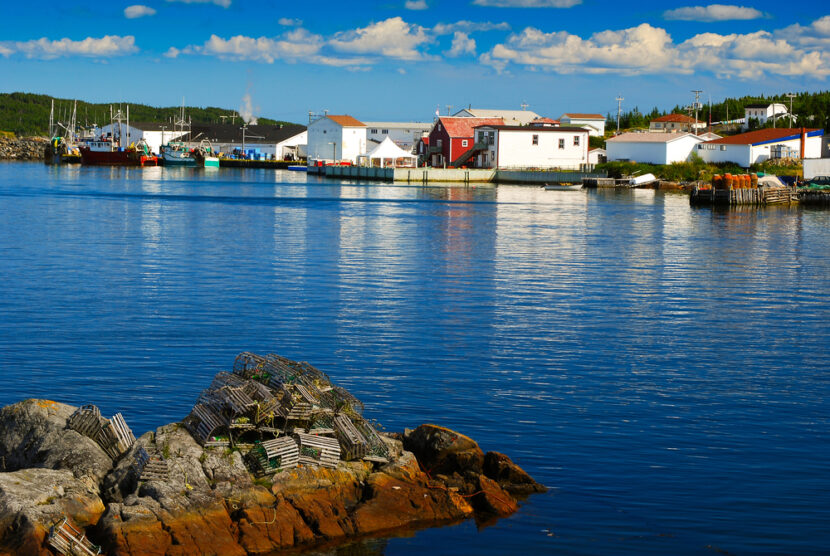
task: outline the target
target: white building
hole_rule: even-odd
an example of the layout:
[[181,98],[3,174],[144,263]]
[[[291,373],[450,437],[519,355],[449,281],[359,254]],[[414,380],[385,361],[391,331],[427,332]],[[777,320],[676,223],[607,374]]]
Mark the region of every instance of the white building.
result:
[[316,160],[335,162],[348,161],[356,165],[359,156],[367,152],[367,144],[366,125],[349,115],[326,115],[311,122],[308,127],[307,155],[309,161]]
[[698,132],[706,127],[705,123],[684,114],[670,114],[650,120],[649,131],[676,132]]
[[603,163],[607,161],[607,153],[606,149],[600,148],[594,148],[588,150],[588,163],[592,165]]
[[403,149],[411,152],[421,138],[431,130],[433,123],[409,122],[364,122],[366,129],[366,136],[370,150],[375,146],[380,144],[388,137],[398,146]]
[[647,133],[626,133],[610,138],[606,142],[606,148],[608,161],[632,161],[655,164],[669,164],[688,160],[693,150],[703,140],[693,134],[685,133],[645,132]]
[[530,124],[531,122],[540,118],[538,114],[532,111],[524,110],[475,109],[469,108],[458,111],[453,117],[497,118],[501,118],[506,125],[521,126]]
[[97,128],[93,132],[96,138],[103,136],[115,138],[122,137],[121,146],[126,147],[142,140],[146,142],[151,152],[158,154],[162,145],[170,141],[182,138],[188,132],[184,131],[174,131],[171,124],[163,123],[132,122],[129,126],[125,123],[120,124],[116,122]]
[[476,166],[480,168],[553,168],[576,169],[588,163],[588,131],[579,127],[535,127],[500,125],[483,125],[475,128]]
[[573,126],[582,127],[589,130],[590,135],[602,137],[605,133],[605,128],[606,118],[599,114],[577,113],[566,113],[561,116],[559,120],[562,126]]
[[821,156],[823,129],[802,129],[779,128],[767,128],[705,142],[696,147],[696,151],[704,161],[713,163],[722,162],[732,162],[746,168],[753,164],[776,158],[817,158]]
[[745,107],[745,120],[743,125],[744,129],[748,129],[750,120],[751,119],[757,120],[760,126],[764,125],[771,119],[779,120],[783,117],[788,117],[788,111],[785,105],[781,103],[763,103],[761,104],[750,104]]

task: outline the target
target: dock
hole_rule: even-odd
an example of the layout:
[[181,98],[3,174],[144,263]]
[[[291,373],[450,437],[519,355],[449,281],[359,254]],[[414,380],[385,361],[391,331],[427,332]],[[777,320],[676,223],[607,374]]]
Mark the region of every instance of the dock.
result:
[[221,157],[219,160],[220,167],[243,168],[268,169],[287,169],[289,165],[298,164],[295,162],[280,160],[259,160],[237,159]]
[[735,188],[724,189],[694,187],[691,191],[690,205],[707,205],[730,206],[746,205],[755,206],[764,206],[776,204],[794,204],[799,202],[799,194],[796,187],[783,187]]
[[308,168],[308,173],[322,175],[328,178],[369,180],[411,184],[448,183],[466,183],[526,184],[533,185],[558,184],[583,184],[585,179],[604,179],[606,174],[574,171],[550,171],[450,168],[419,167],[415,168],[389,168],[350,166],[313,166]]

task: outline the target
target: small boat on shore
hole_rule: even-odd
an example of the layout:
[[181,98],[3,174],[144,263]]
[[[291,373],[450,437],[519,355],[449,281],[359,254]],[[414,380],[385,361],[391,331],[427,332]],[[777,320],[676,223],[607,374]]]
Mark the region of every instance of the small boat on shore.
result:
[[291,171],[299,171],[306,172],[308,171],[308,167],[304,165],[290,165],[286,167],[288,168],[287,169]]
[[547,191],[577,191],[582,189],[582,184],[545,184],[543,188]]

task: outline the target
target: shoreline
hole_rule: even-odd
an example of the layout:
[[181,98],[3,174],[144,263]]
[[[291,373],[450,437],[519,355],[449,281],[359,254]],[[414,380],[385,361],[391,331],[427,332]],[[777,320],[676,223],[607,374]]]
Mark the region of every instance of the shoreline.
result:
[[[293,465],[285,459],[269,474],[256,473],[250,457],[257,450],[242,446],[249,429],[220,428],[209,435],[210,442],[200,442],[193,416],[149,431],[135,439],[118,413],[110,420],[102,418],[93,405],[78,408],[47,400],[26,400],[0,409],[0,532],[0,554],[53,554],[52,548],[85,544],[111,555],[212,553],[244,556],[351,543],[366,537],[390,536],[470,519],[485,522],[513,514],[526,496],[547,490],[503,454],[482,451],[476,442],[462,434],[436,425],[424,425],[400,434],[379,434],[386,457],[358,457],[344,452],[334,465],[301,447],[309,434],[295,432],[300,424],[311,434],[314,418],[287,418],[278,437],[289,443],[299,437],[302,454],[312,455]],[[263,384],[259,377],[246,379],[238,372],[218,374],[211,389],[205,390],[196,405],[238,389],[229,399],[241,400],[244,385]],[[335,429],[336,435],[322,431],[312,438],[353,446]],[[227,434],[230,446],[212,445]],[[290,398],[295,405],[304,388]],[[327,415],[321,402],[317,415]],[[351,413],[353,422],[360,424],[360,418]]]

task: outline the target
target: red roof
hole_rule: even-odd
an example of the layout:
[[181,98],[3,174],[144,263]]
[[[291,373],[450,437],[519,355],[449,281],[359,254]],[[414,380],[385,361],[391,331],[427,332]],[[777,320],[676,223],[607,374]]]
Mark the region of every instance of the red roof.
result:
[[557,125],[561,123],[559,122],[561,121],[552,119],[545,117],[540,117],[530,122],[530,125],[548,124],[552,124]]
[[606,120],[605,116],[599,114],[579,113],[565,113],[562,117],[567,117],[571,119],[595,119]]
[[[743,145],[754,144],[777,140],[800,135],[802,131],[800,128],[768,128],[748,132],[732,136],[727,136],[707,142],[711,144],[732,144]],[[811,133],[819,130],[815,128],[803,129],[804,133]]]
[[328,115],[327,117],[338,124],[344,127],[365,127],[365,124],[359,121],[353,117],[349,115]]
[[505,121],[501,118],[486,118],[464,117],[442,117],[438,120],[443,126],[450,137],[473,137],[475,127],[483,125],[503,125]]
[[687,123],[703,123],[693,118],[683,114],[669,114],[654,119],[652,122],[664,122]]

